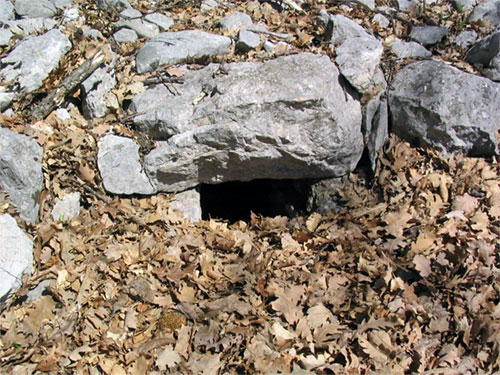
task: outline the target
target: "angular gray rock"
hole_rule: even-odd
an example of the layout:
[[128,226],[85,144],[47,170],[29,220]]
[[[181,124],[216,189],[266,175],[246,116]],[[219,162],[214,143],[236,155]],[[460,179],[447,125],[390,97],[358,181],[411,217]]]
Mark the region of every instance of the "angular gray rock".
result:
[[15,95],[14,93],[10,93],[0,92],[0,111],[2,111],[9,106],[14,99]]
[[372,171],[375,171],[378,157],[378,151],[384,144],[388,138],[388,129],[389,119],[387,99],[385,97],[385,90],[372,98],[363,106],[363,130],[364,142],[366,146],[371,165]]
[[451,2],[455,7],[458,11],[462,12],[466,12],[471,10],[476,6],[477,2],[476,0],[451,0]]
[[379,65],[383,51],[382,42],[373,37],[369,36],[351,37],[346,39],[340,46],[335,49],[336,57],[336,62],[342,75],[361,93],[365,93],[376,87],[380,87],[384,91],[386,87],[383,74],[380,70]]
[[419,1],[417,0],[397,0],[398,8],[400,11],[409,12],[413,12],[417,10],[419,5]]
[[80,213],[80,193],[76,192],[65,195],[61,200],[57,199],[55,204],[51,212],[51,215],[54,221],[58,221],[65,222],[74,217],[78,216]]
[[14,19],[15,15],[14,14],[14,7],[10,1],[8,0],[0,0],[0,21],[4,22],[9,20]]
[[98,167],[103,181],[104,187],[107,191],[116,194],[153,194],[155,191],[143,169],[140,162],[139,147],[132,139],[124,137],[112,135],[106,135],[98,141]]
[[118,21],[115,25],[115,29],[127,28],[135,31],[139,37],[152,38],[158,35],[160,31],[158,26],[156,24],[145,21],[140,18],[134,18],[132,19],[123,19]]
[[[333,15],[327,14],[327,21],[325,34],[327,39],[329,39],[331,44],[335,45],[339,45],[343,43],[347,39],[353,37],[357,37],[370,36],[365,30],[364,28],[352,20],[342,15]],[[325,19],[325,15],[324,13],[319,16]]]
[[173,199],[170,203],[170,208],[184,213],[185,217],[189,219],[193,222],[199,222],[202,218],[202,212],[201,205],[200,194],[197,188],[193,188],[182,192],[176,193]]
[[2,245],[0,248],[0,303],[5,303],[12,294],[22,286],[22,279],[24,275],[30,275],[33,267],[33,242],[18,226],[14,218],[7,214],[0,215],[0,241]]
[[18,94],[31,92],[41,87],[43,81],[54,68],[57,67],[61,57],[71,48],[71,44],[68,38],[58,30],[52,30],[40,36],[28,36],[18,43],[14,50],[0,61],[4,67],[0,70],[0,79],[9,84]]
[[498,153],[498,143],[496,139],[496,132],[500,126],[498,120],[500,116],[500,84],[495,83],[488,79],[465,73],[442,62],[430,61],[423,61],[410,64],[395,75],[389,94],[389,106],[391,110],[391,115],[393,131],[402,138],[411,141],[418,141],[421,145],[434,148],[448,155],[453,152],[462,152],[474,156],[488,156]]
[[124,9],[128,9],[132,8],[128,0],[98,0],[97,3],[100,8],[104,10],[113,11],[119,11]]
[[259,46],[261,41],[259,35],[244,28],[239,31],[238,40],[236,44],[236,48],[241,51],[243,52],[247,52],[258,47]]
[[173,95],[163,84],[153,87],[134,97],[131,108],[138,113],[147,112],[134,118],[138,128],[151,136],[163,139],[145,158],[145,168],[157,191],[181,191],[202,183],[219,183],[227,181],[247,181],[259,178],[288,179],[343,176],[355,168],[364,148],[361,130],[361,106],[340,83],[338,70],[328,57],[306,53],[281,57],[264,63],[256,62],[234,63],[225,65],[226,74],[216,74],[219,65],[212,64],[199,71],[186,71],[184,84],[179,89],[180,95]]
[[177,32],[165,32],[149,40],[141,49],[136,57],[136,66],[139,73],[150,72],[163,65],[178,63],[190,58],[199,58],[203,57],[230,53],[231,39],[227,37],[213,34],[197,30],[186,30]]
[[468,18],[469,21],[473,21],[488,20],[494,28],[500,26],[500,0],[486,0],[476,6]]
[[134,30],[126,28],[122,28],[113,34],[113,38],[117,43],[134,42],[138,39],[138,35],[137,34]]
[[397,57],[401,59],[408,58],[416,58],[414,57],[427,58],[433,55],[431,52],[417,42],[413,42],[395,41],[390,45],[392,50]]
[[223,18],[219,22],[222,27],[227,30],[235,30],[241,27],[249,26],[253,24],[251,17],[245,13],[241,12],[235,12],[230,15]]
[[159,27],[161,31],[167,31],[174,23],[173,19],[161,13],[152,13],[145,16],[145,20],[151,23],[155,24]]
[[448,27],[432,26],[414,26],[410,34],[410,38],[416,41],[425,46],[431,46],[441,41],[448,33]]
[[39,201],[43,183],[42,164],[43,149],[31,138],[3,128],[0,128],[0,190],[7,192],[17,209],[22,219],[30,222],[34,222],[38,221]]
[[0,46],[8,46],[13,35],[13,34],[10,29],[2,29],[4,28],[0,29]]
[[105,66],[97,69],[82,83],[83,111],[87,118],[100,118],[105,116],[108,112],[108,108],[106,104],[106,95],[115,87],[116,83],[115,73],[112,64],[109,66]]
[[455,44],[462,48],[468,48],[476,42],[478,37],[476,32],[471,30],[465,30],[467,31],[463,31],[458,34],[454,41]]
[[48,30],[52,29],[57,25],[57,21],[53,19],[47,18],[30,18],[28,19],[11,20],[7,22],[11,31],[12,31],[19,35],[28,35],[36,33],[42,33]]
[[54,16],[57,12],[57,8],[51,1],[47,0],[15,0],[14,8],[16,13],[20,16],[28,18],[49,18]]
[[379,13],[378,13],[372,18],[372,22],[378,24],[379,28],[383,29],[387,28],[390,24],[390,21],[383,15]]
[[493,58],[500,53],[500,30],[495,32],[487,37],[481,40],[472,47],[467,53],[464,59],[471,64],[479,63],[484,67],[488,67]]

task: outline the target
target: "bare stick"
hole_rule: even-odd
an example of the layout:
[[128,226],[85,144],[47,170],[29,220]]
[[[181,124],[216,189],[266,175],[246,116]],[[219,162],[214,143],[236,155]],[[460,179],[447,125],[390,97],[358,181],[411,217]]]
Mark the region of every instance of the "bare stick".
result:
[[110,59],[109,54],[101,49],[88,59],[68,76],[54,89],[35,107],[31,114],[38,120],[46,118],[52,111],[56,107],[63,103],[65,97],[75,91],[80,84],[94,72],[97,68]]

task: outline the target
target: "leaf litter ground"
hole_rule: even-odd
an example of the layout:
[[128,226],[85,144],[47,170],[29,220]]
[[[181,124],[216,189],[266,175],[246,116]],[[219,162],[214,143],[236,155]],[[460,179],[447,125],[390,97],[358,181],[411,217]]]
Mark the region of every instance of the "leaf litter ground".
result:
[[[129,198],[106,195],[96,168],[96,139],[109,130],[142,140],[123,120],[127,114],[119,110],[105,118],[89,122],[73,107],[71,120],[60,121],[53,115],[28,127],[23,116],[3,117],[4,126],[36,138],[44,147],[44,192],[41,198],[41,222],[35,226],[19,223],[35,241],[35,271],[0,316],[0,369],[5,374],[62,373],[119,375],[180,373],[185,374],[368,374],[372,373],[487,374],[500,371],[498,236],[500,232],[500,180],[498,159],[469,158],[458,155],[447,159],[429,150],[417,149],[393,136],[380,154],[376,175],[369,182],[354,173],[339,192],[343,206],[341,213],[293,218],[252,216],[250,223],[212,220],[192,224],[170,208],[171,194]],[[313,21],[318,7],[346,13],[347,6],[318,1],[310,2],[307,14],[274,11],[268,4],[238,2],[240,9],[267,23],[273,31],[291,33],[293,48],[333,54]],[[119,105],[141,90],[145,78],[133,74],[133,57],[141,43],[121,45],[117,74],[120,85],[113,93]],[[165,10],[180,19],[179,28],[198,27],[214,30],[215,20],[231,11],[223,7],[202,16],[194,2],[174,1]],[[450,24],[452,33],[468,27],[484,34],[489,26],[463,24],[464,16],[451,11],[449,6],[435,4],[411,20]],[[82,40],[77,26],[72,37],[75,47],[49,81],[49,88],[101,46],[98,41]],[[81,192],[82,214],[68,222],[54,221],[49,214],[56,198],[74,190]],[[102,14],[90,2],[85,4],[88,23],[108,36],[113,14]],[[436,47],[439,55],[473,73],[473,68],[458,60],[456,48],[445,43]],[[373,29],[386,41],[407,30],[408,24],[396,19],[392,31]],[[261,50],[244,55],[232,54],[230,61],[272,58]],[[366,8],[354,8],[348,15],[371,28]],[[29,291],[42,283],[50,284],[39,300],[31,301]],[[16,213],[5,196],[1,196],[0,212]],[[28,108],[35,95],[15,104],[17,114]],[[387,58],[385,70],[389,77],[394,68]],[[147,11],[150,4],[145,1],[140,10]]]

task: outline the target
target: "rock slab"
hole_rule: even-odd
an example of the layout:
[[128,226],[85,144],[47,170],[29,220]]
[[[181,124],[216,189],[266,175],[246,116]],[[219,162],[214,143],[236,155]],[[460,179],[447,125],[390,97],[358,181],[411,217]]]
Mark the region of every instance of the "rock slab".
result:
[[229,53],[231,44],[231,39],[227,37],[213,34],[197,30],[187,30],[175,32],[166,32],[148,40],[136,56],[136,65],[138,73],[143,73],[152,71],[161,66],[168,64],[173,64],[181,62],[189,58],[199,58],[221,54],[225,54]]
[[389,104],[391,111],[393,131],[402,138],[411,141],[417,140],[421,145],[432,147],[448,155],[453,152],[459,152],[466,153],[472,156],[490,156],[498,153],[498,142],[496,138],[496,132],[500,126],[498,120],[500,116],[500,85],[488,79],[465,73],[444,63],[433,61],[422,61],[410,64],[396,74],[389,93]]
[[31,274],[33,263],[33,242],[18,226],[14,218],[7,214],[0,215],[0,240],[2,244],[0,248],[0,303],[4,303],[12,294],[22,286],[22,277],[26,274]]
[[16,207],[22,219],[31,222],[35,222],[38,220],[39,208],[39,199],[43,184],[42,163],[43,150],[34,140],[29,137],[6,129],[0,128],[0,189],[8,193],[10,198]]
[[281,57],[267,62],[250,62],[225,64],[225,74],[217,74],[219,66],[214,63],[198,71],[186,70],[185,80],[178,90],[180,95],[175,95],[164,85],[157,85],[136,96],[132,102],[131,109],[142,114],[135,117],[135,122],[140,130],[157,139],[157,147],[145,157],[145,169],[157,191],[181,191],[202,183],[219,183],[229,181],[248,181],[259,178],[286,179],[332,177],[345,175],[354,169],[361,156],[364,147],[361,129],[362,118],[360,105],[341,84],[338,70],[327,56],[306,53]]

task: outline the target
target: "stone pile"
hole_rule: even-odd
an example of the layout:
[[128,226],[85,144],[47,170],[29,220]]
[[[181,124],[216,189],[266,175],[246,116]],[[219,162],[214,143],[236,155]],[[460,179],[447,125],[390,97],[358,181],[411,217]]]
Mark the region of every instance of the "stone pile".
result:
[[[178,79],[150,84],[131,98],[130,109],[135,127],[154,141],[154,147],[143,156],[135,139],[115,134],[104,134],[98,141],[98,166],[105,190],[112,194],[129,195],[148,195],[160,192],[178,192],[172,206],[194,220],[201,218],[197,185],[268,178],[275,179],[341,178],[354,170],[364,151],[369,157],[373,169],[376,165],[377,152],[387,139],[389,128],[400,137],[440,151],[446,155],[461,152],[476,156],[491,156],[499,153],[496,133],[500,125],[500,30],[479,40],[475,31],[465,30],[452,41],[464,54],[465,60],[477,68],[483,77],[464,72],[448,64],[433,60],[432,47],[450,39],[449,29],[438,26],[413,26],[406,41],[395,39],[386,46],[373,33],[346,16],[319,12],[318,21],[325,29],[324,39],[335,49],[335,63],[328,56],[295,52],[290,42],[290,35],[271,31],[248,14],[236,11],[218,21],[220,33],[192,29],[179,31],[180,21],[161,12],[145,13],[127,0],[98,0],[98,7],[117,16],[111,28],[111,44],[105,47],[111,58],[80,83],[80,89],[83,113],[88,119],[103,118],[113,111],[128,109],[112,90],[124,84],[115,70],[123,57],[113,53],[113,44],[144,42],[135,57],[135,70],[139,76],[161,71],[173,65],[177,68]],[[69,0],[0,0],[0,45],[9,51],[0,61],[0,111],[9,116],[18,100],[43,88],[44,81],[73,47],[68,36],[69,27],[85,24],[80,3]],[[42,166],[43,151],[33,138],[0,128],[0,190],[7,193],[23,221],[37,222],[43,181]],[[2,215],[0,233],[5,246],[0,255],[0,285],[0,300],[4,301],[20,284],[22,277],[30,272],[32,242],[20,231],[13,217]],[[487,0],[477,5],[475,0],[452,0],[459,11],[470,11],[469,20],[487,19],[494,27],[500,26],[499,0]],[[53,221],[65,221],[79,215],[79,194],[70,192],[53,206]],[[314,189],[314,208],[322,212],[335,209],[328,186],[337,186],[335,180],[323,180]],[[276,58],[263,62],[221,62],[221,57],[234,51],[240,55],[255,50],[274,53]],[[380,65],[385,50],[394,60],[416,59],[396,74],[389,86]],[[380,29],[389,28],[391,9],[367,0],[361,2],[375,13],[372,20]],[[206,13],[223,3],[228,7],[234,6],[228,1],[204,0],[200,9]],[[418,0],[397,0],[400,11],[413,12],[419,5]],[[86,38],[103,38],[99,31],[85,29],[81,34]],[[62,107],[56,112],[59,119],[71,116]],[[285,1],[274,6],[301,7],[294,2]],[[206,63],[195,69],[192,62]]]

